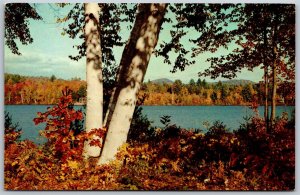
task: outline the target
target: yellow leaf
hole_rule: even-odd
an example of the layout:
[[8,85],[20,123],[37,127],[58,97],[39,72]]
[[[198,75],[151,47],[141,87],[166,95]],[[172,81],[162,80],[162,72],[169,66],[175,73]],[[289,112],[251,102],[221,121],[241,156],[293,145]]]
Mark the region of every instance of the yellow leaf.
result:
[[65,180],[65,178],[62,174],[60,177],[61,180]]
[[178,161],[173,162],[175,161],[171,162],[171,163],[173,170],[178,172],[182,170],[181,169],[178,164],[179,161],[177,160]]
[[142,154],[141,158],[144,159],[148,159],[146,155]]
[[130,145],[128,143],[124,143],[119,149],[119,151],[126,151],[128,146]]
[[68,167],[72,168],[73,169],[77,169],[78,167],[78,162],[74,161],[68,161]]
[[138,190],[137,186],[129,184],[130,188],[130,190]]
[[35,167],[35,170],[39,173],[43,172],[37,167]]

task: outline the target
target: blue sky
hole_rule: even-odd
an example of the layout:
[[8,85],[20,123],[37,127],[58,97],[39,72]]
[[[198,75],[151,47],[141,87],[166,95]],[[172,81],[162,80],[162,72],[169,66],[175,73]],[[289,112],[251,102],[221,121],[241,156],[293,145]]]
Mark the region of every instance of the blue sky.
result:
[[[53,11],[52,7],[47,4],[37,4],[37,12],[43,17],[44,21],[29,21],[30,31],[34,41],[31,45],[24,45],[18,44],[21,56],[13,55],[6,45],[4,53],[5,72],[24,75],[37,76],[49,76],[54,75],[59,78],[70,79],[74,77],[79,77],[85,81],[85,58],[78,61],[69,60],[68,55],[76,54],[76,50],[72,46],[81,42],[77,39],[73,40],[66,36],[60,35],[65,24],[57,24],[56,21],[55,15],[59,14],[62,16],[67,13],[68,8],[63,9],[59,8],[59,13]],[[210,63],[206,62],[206,59],[212,55],[209,53],[204,53],[198,56],[197,56],[195,65],[187,67],[185,71],[178,71],[175,73],[170,73],[172,66],[163,63],[163,59],[160,57],[156,58],[153,54],[150,60],[147,72],[145,77],[145,81],[161,78],[168,78],[172,80],[180,79],[184,82],[187,82],[191,79],[198,79],[198,72],[210,67]],[[261,69],[257,68],[252,72],[245,70],[238,74],[237,79],[247,79],[257,82],[262,80],[263,72]],[[158,46],[163,41],[169,41],[171,38],[169,34],[170,24],[165,24],[160,34]],[[124,48],[119,47],[114,49],[117,61],[119,63],[123,49]],[[124,39],[128,39],[130,31],[122,27],[121,34]],[[221,47],[215,55],[220,55],[229,52]],[[197,33],[190,30],[188,38],[196,38]],[[172,54],[169,58],[174,59],[176,55]],[[184,44],[189,44],[187,40],[184,40]],[[204,78],[208,81],[213,81],[209,78]],[[216,80],[226,80],[221,77]]]

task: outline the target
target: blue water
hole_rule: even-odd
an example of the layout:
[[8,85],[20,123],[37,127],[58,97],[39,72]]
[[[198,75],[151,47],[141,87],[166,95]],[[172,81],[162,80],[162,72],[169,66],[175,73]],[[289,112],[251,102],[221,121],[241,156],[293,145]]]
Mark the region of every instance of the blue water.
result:
[[[171,124],[175,124],[183,128],[190,129],[201,129],[205,131],[206,127],[202,124],[207,121],[210,124],[217,120],[223,121],[225,125],[232,130],[237,129],[241,123],[245,122],[244,121],[243,117],[247,116],[251,116],[254,114],[253,111],[246,106],[143,106],[143,114],[147,115],[148,119],[153,122],[152,126],[162,127],[163,126],[160,122],[160,116],[167,115],[171,116]],[[33,118],[37,117],[36,112],[45,112],[49,106],[45,105],[5,105],[5,111],[8,111],[12,117],[13,123],[19,123],[19,125],[23,130],[22,139],[29,139],[37,143],[42,143],[46,140],[39,136],[39,130],[45,129],[45,124],[34,125]],[[290,119],[292,111],[296,108],[293,106],[278,106],[276,110],[276,115],[278,116],[282,115],[283,112],[287,112]],[[260,115],[263,116],[263,107],[259,107],[258,110]],[[83,106],[76,106],[75,109],[81,109]]]
[[[190,129],[201,129],[205,131],[206,129],[205,125],[202,124],[207,121],[211,126],[214,121],[218,120],[223,122],[229,129],[234,130],[239,128],[240,124],[245,122],[244,117],[252,116],[255,114],[253,110],[246,106],[143,106],[143,113],[147,115],[150,120],[154,122],[151,125],[161,127],[160,116],[167,115],[171,116],[171,124],[175,124],[183,128]],[[281,116],[283,112],[287,112],[290,119],[292,113],[295,108],[294,106],[276,106],[276,116]],[[265,107],[261,106],[257,109],[259,114],[263,118],[264,108]],[[268,110],[271,111],[271,108]]]
[[[34,124],[33,119],[37,117],[37,112],[42,112],[42,113],[47,111],[47,107],[51,107],[54,105],[5,105],[5,106],[4,110],[8,112],[12,117],[12,122],[13,124],[18,123],[19,127],[20,127],[22,128],[22,132],[21,139],[28,139],[33,141],[36,143],[44,143],[46,140],[46,138],[39,136],[39,132],[45,128],[46,124],[44,123],[36,125]],[[84,108],[81,106],[75,106],[75,109],[79,109]]]

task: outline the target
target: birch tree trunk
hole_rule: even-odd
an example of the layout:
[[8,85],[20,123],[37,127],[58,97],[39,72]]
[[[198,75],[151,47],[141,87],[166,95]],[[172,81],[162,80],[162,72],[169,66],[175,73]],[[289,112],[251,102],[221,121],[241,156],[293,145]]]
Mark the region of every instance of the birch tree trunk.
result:
[[[86,114],[86,132],[90,132],[93,128],[94,129],[102,128],[103,112],[103,89],[102,66],[102,57],[100,39],[100,33],[99,20],[100,8],[97,3],[86,3],[85,6],[85,29],[84,29],[86,45],[86,71],[87,91]],[[89,145],[90,141],[86,141],[84,148],[84,157],[96,157],[100,155],[100,147],[94,146]],[[96,137],[93,139],[101,139]]]
[[138,11],[134,26],[131,32],[130,38],[123,52],[119,71],[116,89],[114,92],[109,110],[111,112],[106,119],[108,130],[105,140],[102,152],[99,159],[98,164],[104,164],[114,159],[116,153],[119,147],[126,142],[137,99],[138,92],[143,81],[151,55],[157,43],[160,30],[166,9],[166,4],[139,4]]

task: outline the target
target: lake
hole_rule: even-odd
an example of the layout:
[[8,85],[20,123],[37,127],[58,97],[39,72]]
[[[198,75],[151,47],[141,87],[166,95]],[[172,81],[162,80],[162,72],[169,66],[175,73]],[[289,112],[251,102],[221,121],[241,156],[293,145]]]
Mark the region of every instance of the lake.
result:
[[[183,128],[190,129],[202,129],[205,133],[206,129],[203,123],[206,121],[211,124],[215,121],[218,120],[222,121],[230,130],[234,130],[238,128],[240,124],[244,122],[244,116],[251,116],[255,113],[246,106],[143,106],[143,114],[147,115],[148,119],[152,122],[152,126],[160,127],[164,126],[160,122],[160,117],[166,115],[171,116],[171,124],[175,124]],[[19,125],[23,130],[22,139],[29,139],[37,143],[42,143],[46,140],[39,136],[39,130],[45,129],[45,124],[34,125],[33,118],[35,118],[37,112],[45,112],[50,105],[5,105],[5,111],[8,111],[12,117],[13,123],[19,123]],[[289,118],[291,118],[291,114],[295,108],[294,106],[277,106],[276,115],[279,116],[284,112],[288,113]],[[258,109],[260,115],[263,116],[263,111],[264,109],[261,105]],[[81,106],[75,106],[76,109],[84,108]]]

